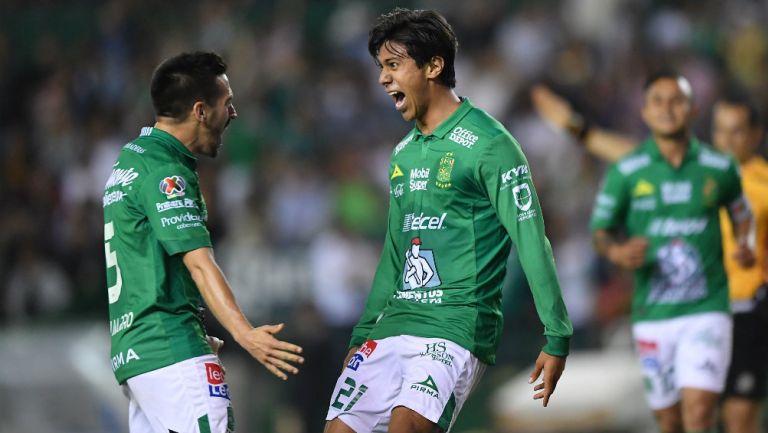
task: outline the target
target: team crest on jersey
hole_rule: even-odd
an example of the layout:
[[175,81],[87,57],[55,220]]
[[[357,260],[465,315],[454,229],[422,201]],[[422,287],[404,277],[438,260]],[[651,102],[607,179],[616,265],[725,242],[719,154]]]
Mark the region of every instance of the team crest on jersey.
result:
[[452,152],[448,152],[441,159],[439,164],[438,171],[436,179],[436,186],[440,188],[447,188],[451,187],[451,176],[453,167],[455,163],[455,159]]
[[166,195],[167,199],[173,199],[171,198],[181,197],[185,195],[186,181],[180,176],[175,175],[173,176],[166,177],[159,183],[159,188],[162,193]]

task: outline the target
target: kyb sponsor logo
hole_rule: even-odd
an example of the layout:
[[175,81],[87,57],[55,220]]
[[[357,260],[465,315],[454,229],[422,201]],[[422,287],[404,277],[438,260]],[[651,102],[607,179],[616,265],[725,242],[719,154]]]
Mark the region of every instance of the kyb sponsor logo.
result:
[[688,181],[683,182],[665,182],[661,184],[662,199],[665,204],[672,204],[687,203],[691,200],[692,192],[692,183]]
[[107,181],[104,189],[108,189],[118,185],[125,187],[129,186],[140,175],[132,168],[125,169],[115,168],[112,172]]
[[225,382],[225,374],[221,366],[217,363],[205,363],[209,392],[209,396],[224,398],[228,400],[230,399],[228,390],[228,386]]
[[194,214],[188,212],[182,215],[178,215],[171,217],[162,217],[161,220],[162,227],[172,226],[183,223],[202,223],[204,220],[202,216]]
[[402,231],[404,232],[422,230],[434,230],[443,229],[447,213],[443,213],[439,216],[425,216],[423,212],[421,214],[417,215],[413,213],[406,214],[404,218],[403,227]]
[[433,361],[437,361],[442,363],[448,366],[452,366],[454,360],[454,356],[447,352],[446,341],[440,341],[442,342],[430,343],[426,344],[426,350],[420,353],[420,357],[430,357]]
[[506,184],[517,178],[528,174],[529,170],[527,165],[520,165],[502,173],[501,178],[503,184]]
[[654,218],[650,223],[647,230],[648,235],[653,236],[673,237],[695,235],[702,233],[705,229],[708,223],[708,218]]
[[165,202],[160,203],[156,203],[156,208],[158,212],[164,212],[171,209],[188,208],[192,208],[197,209],[198,207],[194,200],[190,199],[184,199],[182,200],[176,200]]
[[456,127],[449,135],[450,140],[467,148],[471,148],[477,141],[479,137],[471,131],[467,129],[460,127]]
[[409,184],[411,192],[418,191],[422,191],[427,190],[427,186],[430,172],[430,168],[418,168],[410,170],[410,180]]

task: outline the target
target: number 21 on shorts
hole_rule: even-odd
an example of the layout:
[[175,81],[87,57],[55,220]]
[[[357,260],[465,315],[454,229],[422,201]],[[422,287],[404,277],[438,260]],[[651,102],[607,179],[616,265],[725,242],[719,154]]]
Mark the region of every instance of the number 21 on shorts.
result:
[[351,397],[357,387],[355,380],[348,376],[343,383],[349,387],[342,386],[339,391],[334,400],[332,407],[340,410],[349,411],[357,402],[363,394],[367,391],[368,387],[365,385],[361,384],[355,397],[344,407],[344,402],[341,400],[345,400]]

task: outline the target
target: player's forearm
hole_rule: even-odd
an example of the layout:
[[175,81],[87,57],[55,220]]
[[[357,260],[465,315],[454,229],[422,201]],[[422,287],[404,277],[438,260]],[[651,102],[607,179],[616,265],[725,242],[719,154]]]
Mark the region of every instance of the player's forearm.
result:
[[205,248],[184,254],[184,262],[197,286],[204,301],[217,320],[233,337],[236,341],[240,341],[240,337],[250,330],[252,326],[242,312],[223,273],[215,261],[209,248]]
[[627,155],[635,149],[636,145],[635,141],[630,137],[598,128],[593,127],[585,134],[584,141],[585,148],[592,154],[605,161],[610,162],[616,161]]
[[612,235],[606,230],[595,230],[592,235],[592,239],[594,248],[597,253],[602,256],[611,261],[611,250],[616,244],[616,242]]

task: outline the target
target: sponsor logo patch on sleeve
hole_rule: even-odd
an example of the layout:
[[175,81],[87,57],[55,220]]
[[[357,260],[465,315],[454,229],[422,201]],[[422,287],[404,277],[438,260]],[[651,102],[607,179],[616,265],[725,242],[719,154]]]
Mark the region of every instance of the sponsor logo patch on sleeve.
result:
[[166,177],[160,182],[159,187],[161,193],[165,194],[167,199],[173,199],[171,198],[181,197],[185,195],[184,191],[186,187],[186,182],[181,176],[175,175]]

